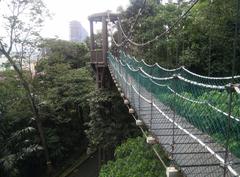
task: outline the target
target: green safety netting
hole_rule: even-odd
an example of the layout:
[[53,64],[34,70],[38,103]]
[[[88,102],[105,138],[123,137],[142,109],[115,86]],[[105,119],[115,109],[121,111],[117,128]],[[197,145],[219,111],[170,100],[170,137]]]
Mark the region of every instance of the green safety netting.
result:
[[235,156],[240,157],[240,94],[235,91],[226,85],[232,82],[235,83],[240,83],[240,76],[235,76],[233,80],[231,77],[224,77],[220,78],[200,76],[187,70],[186,68],[182,67],[176,69],[170,70],[161,67],[157,64],[153,65],[148,65],[142,60],[140,61],[121,52],[119,60],[109,53],[108,61],[110,66],[113,68],[116,73],[115,75],[119,80],[123,82],[122,78],[119,74],[128,75],[134,79],[134,83],[136,87],[143,87],[146,91],[146,93],[150,93],[153,98],[168,106],[175,111],[177,115],[186,120],[200,130],[209,135],[217,142],[225,147],[228,147]]
[[155,65],[150,65],[146,63],[142,58],[142,60],[138,60],[134,57],[127,55],[123,52],[120,52],[120,57],[123,62],[128,64],[132,66],[132,67],[136,69],[141,67],[146,73],[154,77],[162,78],[166,77],[170,77],[174,75],[178,75],[181,76],[187,80],[189,80],[204,84],[210,85],[223,86],[223,87],[231,82],[235,83],[239,83],[240,81],[240,76],[234,76],[234,78],[230,77],[209,77],[200,75],[192,72],[187,69],[183,66],[180,67],[175,69],[167,69],[158,65],[158,63],[153,64]]

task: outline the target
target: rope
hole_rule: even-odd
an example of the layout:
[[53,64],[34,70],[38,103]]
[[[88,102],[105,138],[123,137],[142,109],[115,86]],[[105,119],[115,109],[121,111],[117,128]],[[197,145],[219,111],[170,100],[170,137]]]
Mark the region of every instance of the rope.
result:
[[[156,78],[149,75],[144,71],[143,72],[142,68],[138,69],[134,69],[132,68],[127,64],[123,64],[121,60],[118,60],[114,57],[115,60],[120,63],[123,67],[127,67],[133,72],[141,72],[149,78],[152,83],[161,87],[165,87],[167,88],[173,93],[180,98],[181,98],[192,103],[198,104],[202,104],[207,105],[214,110],[222,114],[223,115],[228,117],[229,116],[228,113],[225,112],[217,108],[211,104],[205,101],[196,101],[181,95],[171,88],[170,86],[157,83],[153,80]],[[240,122],[240,119],[236,118],[235,117],[231,115],[230,118],[238,122]],[[172,78],[162,78],[159,80],[170,80],[174,78],[175,77],[170,77]],[[135,92],[139,94],[140,94],[134,86],[132,86]],[[142,97],[147,103],[149,101],[147,100],[146,100]],[[124,77],[125,82],[127,82]],[[118,71],[119,75],[122,75],[119,73]],[[157,81],[159,79],[158,77]],[[149,103],[151,103],[150,101]]]
[[160,38],[170,33],[179,23],[180,22],[186,17],[184,16],[187,16],[192,9],[199,1],[200,0],[193,0],[189,3],[193,3],[187,11],[179,18],[174,22],[172,26],[167,29],[167,30],[160,34],[156,36],[152,39],[144,43],[139,43],[135,42],[128,37],[124,31],[122,27],[122,25],[120,19],[119,20],[119,26],[122,33],[126,40],[131,44],[138,47],[142,47],[156,41]]
[[[163,115],[166,119],[172,123],[174,123],[174,125],[188,135],[193,139],[203,146],[206,150],[214,156],[223,164],[225,163],[224,159],[216,153],[206,144],[194,135],[189,132],[189,131],[185,129],[177,123],[175,122],[164,113],[154,102],[153,105],[156,109],[157,109],[159,113]],[[137,91],[135,87],[133,86],[132,86],[134,91],[136,91],[134,92],[140,96],[140,97],[146,101],[146,102],[151,103],[151,101],[146,98],[138,92]],[[236,176],[240,175],[229,165],[226,165],[226,166],[231,173]],[[129,85],[131,85],[130,82]],[[122,75],[121,77],[123,77]]]
[[188,83],[194,85],[207,88],[214,89],[225,90],[225,86],[221,86],[211,85],[204,84],[197,82],[189,80],[179,75],[176,76],[176,77],[183,81]]
[[[157,66],[158,68],[164,70],[162,71],[170,72],[174,72],[178,71],[180,72],[182,70],[186,71],[187,73],[193,76],[195,76],[202,79],[217,80],[231,80],[232,78],[232,76],[222,77],[212,77],[200,75],[193,72],[192,72],[186,68],[184,67],[186,66],[181,66],[177,68],[173,69],[168,69],[161,66],[157,63],[156,63],[152,65],[151,65],[147,63],[142,59],[141,61],[137,60],[134,56],[133,58],[129,56],[127,57],[130,59],[134,59],[134,61],[138,63],[142,62],[145,66],[149,67],[153,67]],[[235,75],[237,76],[233,76],[234,79],[240,79],[240,75]],[[121,53],[125,55],[123,52]]]
[[[131,36],[134,30],[133,30],[135,26],[136,25],[138,20],[140,16],[141,15],[146,3],[146,0],[144,0],[143,5],[138,11],[138,13],[135,20],[133,24],[131,25],[130,30],[128,34],[129,35],[125,37],[129,38]],[[114,38],[112,31],[112,27],[111,30],[111,37],[113,40],[114,44],[118,47],[120,47],[126,44],[126,39],[124,39],[124,41],[119,44],[118,44]],[[109,12],[108,14],[108,18],[109,22],[110,22]],[[125,32],[124,35],[126,35]],[[120,28],[122,28],[121,26]],[[119,21],[119,18],[118,19]]]
[[[140,93],[134,85],[136,81],[134,78],[135,74],[134,73],[138,74],[151,81],[155,83],[155,85],[156,85],[167,88],[175,95],[182,98],[183,99],[193,103],[206,105],[218,112],[226,116],[228,115],[228,114],[217,108],[209,103],[208,103],[204,101],[196,101],[183,96],[169,86],[165,84],[159,84],[154,81],[155,80],[148,77],[142,72],[141,68],[134,69],[128,64],[124,64],[121,60],[117,60],[114,56],[109,55],[109,67],[114,69],[116,71],[115,73],[116,77],[119,81],[120,82],[124,83],[124,81],[127,85],[127,87],[131,87],[134,92],[143,100],[149,104],[153,103],[154,108],[167,120],[173,124],[177,128],[182,131],[203,147],[222,164],[227,168],[229,172],[230,172],[235,176],[239,176],[239,174],[233,169],[229,163],[228,163],[219,155],[212,149],[212,145],[211,147],[203,141],[186,129],[183,126],[176,122],[167,115],[164,111],[159,108],[155,102],[154,103],[145,96]],[[128,82],[124,76],[124,72],[127,73],[127,68],[130,72],[129,74],[131,79],[131,83]],[[121,66],[121,73],[119,72],[120,68],[117,66]],[[239,122],[239,118],[237,121]],[[125,84],[120,84],[123,85]]]

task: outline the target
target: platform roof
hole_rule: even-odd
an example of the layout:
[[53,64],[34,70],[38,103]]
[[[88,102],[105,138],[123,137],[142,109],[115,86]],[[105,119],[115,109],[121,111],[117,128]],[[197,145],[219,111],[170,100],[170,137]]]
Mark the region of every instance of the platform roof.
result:
[[102,21],[102,17],[104,17],[108,18],[108,13],[111,21],[115,21],[118,20],[118,14],[114,13],[104,12],[102,13],[96,13],[89,16],[88,19],[91,21],[101,22]]

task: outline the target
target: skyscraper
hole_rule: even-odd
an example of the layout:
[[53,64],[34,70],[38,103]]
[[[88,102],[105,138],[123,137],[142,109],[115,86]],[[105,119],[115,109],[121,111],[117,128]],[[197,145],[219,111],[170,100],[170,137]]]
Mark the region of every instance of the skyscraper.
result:
[[84,28],[79,21],[71,21],[70,24],[70,40],[76,42],[82,42],[87,38],[88,34],[86,30]]

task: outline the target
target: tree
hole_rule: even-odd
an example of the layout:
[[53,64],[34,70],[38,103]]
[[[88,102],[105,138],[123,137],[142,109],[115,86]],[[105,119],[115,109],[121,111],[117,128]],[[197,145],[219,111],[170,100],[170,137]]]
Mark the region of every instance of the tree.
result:
[[84,127],[84,122],[88,120],[89,108],[87,100],[90,98],[90,93],[95,90],[94,82],[92,78],[92,74],[89,70],[89,66],[86,65],[89,58],[89,53],[85,45],[67,41],[52,39],[46,39],[40,44],[43,52],[43,57],[38,62],[36,68],[36,75],[34,82],[36,85],[38,98],[41,103],[40,115],[43,122],[44,127],[47,131],[46,136],[47,141],[51,158],[56,164],[58,164],[65,160],[70,155],[76,151],[82,151],[86,149],[86,137],[84,133],[85,125]]
[[[32,79],[31,85],[36,96],[35,99],[38,104],[38,112],[43,128],[50,158],[56,170],[73,155],[83,153],[87,147],[87,139],[84,132],[85,127],[84,122],[89,120],[89,111],[88,100],[90,97],[90,93],[94,91],[95,86],[91,73],[86,65],[88,59],[88,50],[84,44],[78,44],[66,41],[50,39],[52,40],[44,40],[41,44],[41,51],[44,51],[44,55],[38,60],[36,68],[36,74]],[[29,101],[25,95],[25,90],[22,86],[14,70],[7,70],[0,73],[2,78],[0,86],[0,144],[0,173],[7,177],[23,176],[25,177],[38,176],[45,174],[44,155],[43,150],[40,145],[39,138],[35,126],[35,122]],[[31,133],[23,130],[29,130],[30,126]],[[27,75],[27,71],[22,72]]]
[[101,168],[100,175],[98,176],[103,177],[108,177],[112,176],[117,177],[127,177],[130,175],[136,177],[142,176],[147,177],[165,177],[165,169],[157,159],[154,153],[150,147],[145,141],[145,139],[141,137],[136,137],[138,138],[131,138],[126,141],[116,148],[115,153],[115,161],[110,161],[105,165]]
[[[222,76],[231,75],[233,52],[234,30],[236,24],[236,19],[239,19],[236,13],[236,0],[230,0],[227,4],[222,1],[214,1],[200,0],[194,7],[186,17],[169,33],[163,36],[151,44],[143,47],[137,47],[131,46],[129,51],[134,55],[145,59],[148,63],[153,64],[156,62],[165,67],[170,68],[175,68],[183,65],[192,71],[203,75],[218,76]],[[191,5],[185,1],[179,0],[178,3],[173,3],[157,4],[155,0],[148,0],[142,14],[139,18],[138,23],[134,29],[132,40],[140,43],[148,41],[155,38],[157,35],[161,34],[177,20]],[[141,4],[144,0],[132,0],[130,5],[125,11],[121,13],[123,20],[123,27],[125,32],[129,30],[139,8],[141,8]],[[236,68],[240,68],[240,60],[236,60]],[[237,57],[239,57],[239,47],[237,44]],[[240,70],[236,70],[235,74],[239,74]],[[238,43],[239,36],[238,32],[237,43]],[[223,14],[219,17],[219,13]]]
[[42,148],[39,143],[39,139],[35,127],[34,122],[31,118],[33,117],[29,103],[25,95],[25,90],[21,87],[19,82],[16,78],[16,73],[12,70],[1,72],[1,76],[5,79],[1,81],[0,88],[0,153],[0,173],[7,177],[24,176],[29,176],[33,170],[38,170],[32,165],[29,169],[30,165],[28,164],[37,164],[41,167],[41,161],[43,154]]
[[61,40],[55,39],[44,39],[40,44],[42,52],[42,57],[45,58],[48,63],[49,66],[53,65],[57,63],[64,63],[69,64],[72,69],[76,69],[78,68],[85,67],[87,63],[89,60],[89,53],[87,46],[83,43],[78,43]]
[[37,42],[39,38],[39,30],[43,23],[44,19],[48,13],[44,4],[41,0],[34,0],[30,1],[26,0],[12,0],[10,1],[4,0],[0,2],[1,8],[6,10],[1,10],[2,15],[1,17],[2,23],[1,27],[4,29],[1,29],[3,36],[0,36],[0,51],[8,60],[16,72],[18,78],[19,78],[24,89],[32,110],[34,116],[41,141],[43,147],[47,165],[51,168],[51,162],[48,151],[40,118],[39,113],[38,103],[36,102],[34,90],[31,84],[31,81],[28,74],[23,71],[23,61],[26,59],[30,59],[32,55],[36,49]]
[[89,119],[85,123],[87,127],[85,131],[87,136],[89,140],[89,150],[94,150],[98,148],[102,153],[102,157],[103,162],[112,159],[113,155],[113,151],[117,145],[118,145],[124,140],[129,137],[133,137],[139,134],[139,132],[133,120],[128,113],[126,108],[121,99],[116,91],[106,91],[100,90],[102,91],[94,91],[91,96],[89,100],[89,108],[90,110],[89,115]]

